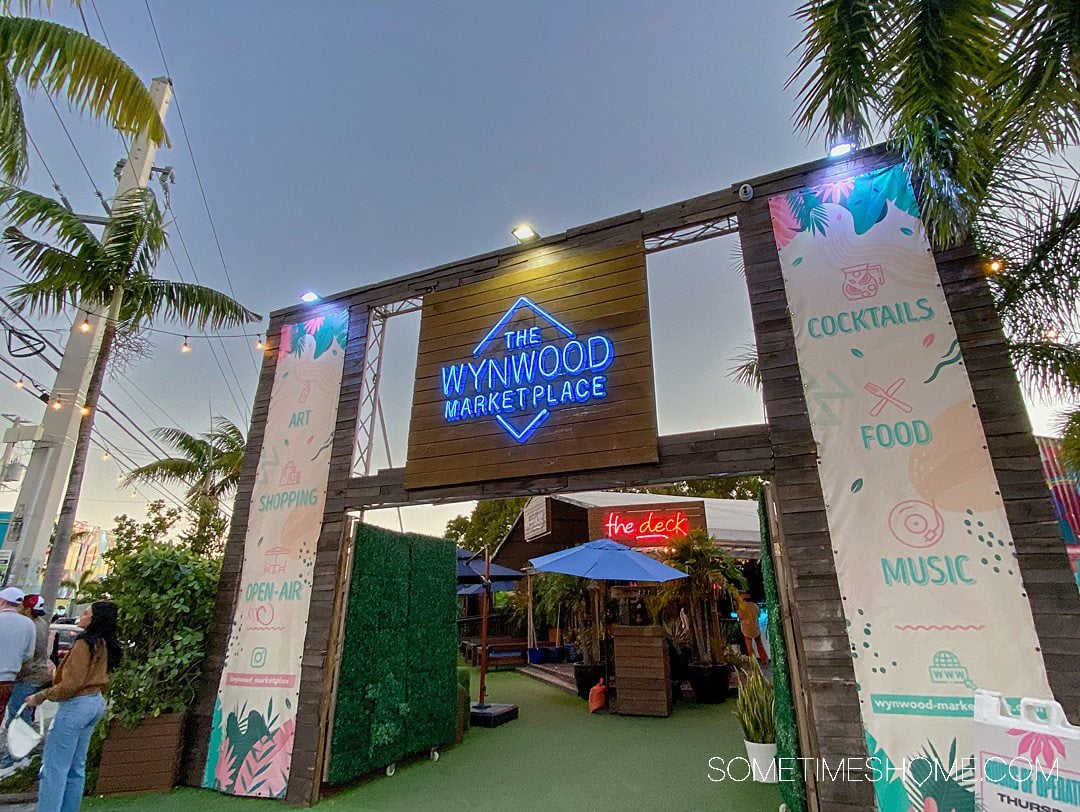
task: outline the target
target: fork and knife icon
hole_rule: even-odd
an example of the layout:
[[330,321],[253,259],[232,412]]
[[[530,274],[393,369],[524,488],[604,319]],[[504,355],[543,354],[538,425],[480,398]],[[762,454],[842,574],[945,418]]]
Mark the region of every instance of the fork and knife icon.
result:
[[905,413],[911,413],[913,407],[895,396],[906,382],[906,378],[898,378],[886,388],[872,382],[865,383],[864,389],[871,394],[879,398],[877,402],[871,409],[869,413],[872,418],[880,415],[886,405],[891,404],[896,406]]

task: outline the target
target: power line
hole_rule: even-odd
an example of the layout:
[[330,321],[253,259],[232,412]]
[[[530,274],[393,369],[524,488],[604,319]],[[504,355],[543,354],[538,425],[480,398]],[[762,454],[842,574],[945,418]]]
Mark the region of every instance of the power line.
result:
[[[226,373],[216,352],[213,348],[212,339],[210,343],[212,356],[221,374],[226,386],[227,391],[237,409],[241,420],[249,422],[250,416],[246,409],[241,405],[242,398],[238,399],[233,390],[232,380],[236,380],[239,386],[239,378],[236,374],[223,343],[219,340],[222,350],[234,376],[231,380]],[[196,284],[201,284],[196,270],[182,233],[180,229],[178,220],[174,218],[173,224]],[[171,247],[167,246],[166,251],[182,281],[186,281]]]
[[[17,388],[24,389],[27,383],[39,390],[42,395],[48,396],[48,390],[31,376],[22,370],[5,357],[0,356],[0,360],[17,371],[21,377],[17,380],[1,369],[0,376],[12,382]],[[122,456],[126,458],[133,469],[141,466],[118,446],[111,441],[107,441],[112,448],[111,452],[116,456]],[[184,503],[173,494],[155,483],[147,483],[178,506],[185,507]],[[107,411],[99,410],[131,438],[143,445],[129,430]],[[90,440],[101,447],[101,443],[94,439],[94,433],[103,440],[105,439],[101,429],[95,425]],[[26,390],[34,399],[43,400],[41,396]],[[154,459],[160,458],[148,450],[147,452]],[[108,453],[111,449],[105,448]]]
[[108,35],[94,0],[89,0],[95,17],[101,30],[106,46],[112,51],[112,47]]
[[[173,100],[192,165],[219,257],[222,265],[229,290],[233,300],[237,298],[214,219],[212,215],[205,189],[198,167],[193,148],[180,105],[179,100],[174,87]],[[149,2],[149,0],[144,0],[149,19],[166,75],[172,76]],[[258,376],[259,370],[253,358],[250,359]]]
[[106,212],[109,212],[109,208],[102,193],[98,187],[80,152],[50,94],[45,94],[48,101],[55,114],[57,119],[89,181]]

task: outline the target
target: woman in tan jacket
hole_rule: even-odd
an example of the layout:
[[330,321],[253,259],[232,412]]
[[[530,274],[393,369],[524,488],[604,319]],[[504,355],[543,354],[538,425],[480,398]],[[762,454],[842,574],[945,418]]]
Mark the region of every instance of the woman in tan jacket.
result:
[[45,743],[39,785],[38,812],[77,812],[80,807],[84,789],[86,757],[91,736],[105,709],[102,691],[121,658],[121,649],[116,637],[117,607],[113,602],[99,601],[83,612],[77,624],[84,630],[57,669],[52,687],[29,696],[27,705],[36,706],[46,699],[58,702],[59,708]]

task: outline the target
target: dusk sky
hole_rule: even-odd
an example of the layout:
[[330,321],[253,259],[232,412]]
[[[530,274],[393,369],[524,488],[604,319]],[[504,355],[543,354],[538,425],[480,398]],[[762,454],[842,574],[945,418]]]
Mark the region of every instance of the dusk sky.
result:
[[[306,289],[327,293],[405,274],[510,244],[510,227],[525,219],[546,235],[627,211],[660,206],[823,155],[823,144],[792,131],[795,91],[784,89],[801,31],[789,4],[730,2],[430,2],[149,2],[177,97],[166,121],[173,147],[159,152],[157,166],[174,165],[172,251],[157,268],[164,277],[193,279],[229,292],[261,314],[293,304]],[[660,434],[763,421],[759,397],[725,377],[739,346],[752,340],[745,286],[735,267],[735,238],[722,238],[648,258]],[[246,427],[256,379],[255,338],[266,322],[230,332],[253,335],[213,343],[180,326],[155,325],[190,337],[192,353],[180,355],[181,336],[153,334],[155,353],[107,382],[105,391],[144,428],[173,424],[197,434],[219,413]],[[166,72],[144,0],[84,2],[87,25],[147,81]],[[29,129],[53,175],[77,211],[102,214],[93,187],[45,97],[27,100]],[[392,321],[383,391],[394,465],[403,465],[418,316]],[[117,513],[140,514],[153,489],[117,489],[118,464],[94,451],[79,517],[110,529]],[[59,106],[60,113],[96,186],[110,199],[114,188],[113,166],[124,153],[116,134]],[[38,423],[44,405],[0,380],[0,411]],[[407,513],[408,528],[440,533],[447,518],[467,509],[451,506]],[[102,434],[141,465],[152,457],[100,414]],[[52,194],[51,178],[34,153],[28,187]],[[47,388],[54,375],[38,358],[15,362]],[[53,18],[83,30],[78,11],[58,1]],[[221,261],[192,161],[192,150],[225,260]],[[1035,414],[1035,429],[1048,431],[1052,409]],[[15,494],[5,493],[0,509],[11,509]],[[45,334],[62,346],[65,333]],[[0,267],[17,271],[7,256]]]

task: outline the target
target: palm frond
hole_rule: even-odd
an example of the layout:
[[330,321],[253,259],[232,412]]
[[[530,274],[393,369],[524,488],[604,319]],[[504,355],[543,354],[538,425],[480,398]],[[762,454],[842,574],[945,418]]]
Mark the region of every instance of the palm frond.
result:
[[16,180],[20,180],[24,177],[28,164],[27,137],[22,103],[13,79],[5,64],[0,64],[0,177]]
[[178,457],[157,460],[134,469],[127,474],[124,481],[124,485],[143,483],[147,484],[158,483],[171,484],[182,483],[189,484],[191,479],[196,478],[199,474],[199,468],[193,461]]
[[993,81],[993,88],[1006,91],[1008,100],[1003,111],[1017,137],[1026,141],[1037,140],[1049,151],[1054,151],[1064,143],[1076,143],[1080,136],[1080,11],[1075,0],[1026,0],[1008,21],[1005,32],[1005,58]]
[[1039,338],[1051,327],[1063,330],[1077,327],[1080,302],[1080,182],[1066,194],[1054,190],[1029,196],[1028,207],[997,215],[991,222],[980,216],[979,246],[984,255],[1004,260],[1004,269],[988,279],[996,307],[1008,333],[1020,338]]
[[142,277],[129,281],[125,297],[125,305],[134,317],[150,320],[157,318],[197,325],[201,329],[217,329],[235,326],[259,320],[261,317],[224,293],[200,285]]
[[117,282],[133,276],[149,276],[158,258],[167,245],[167,237],[163,227],[163,216],[152,191],[145,188],[135,188],[117,197],[113,202],[108,226],[103,237],[102,251],[105,265],[116,270]]
[[1007,343],[1010,356],[1023,384],[1031,396],[1049,400],[1053,399],[1080,400],[1080,343],[1057,343],[1049,341],[1020,341],[1009,339]]
[[64,95],[73,108],[107,120],[114,128],[134,136],[145,133],[157,144],[167,142],[164,126],[150,92],[134,71],[109,49],[82,33],[50,21],[20,17],[0,17],[0,60],[7,64],[11,76],[24,82],[31,91],[40,87],[52,95]]
[[803,53],[786,86],[806,77],[799,93],[799,105],[795,118],[798,128],[813,134],[824,129],[827,140],[843,135],[856,137],[862,144],[872,141],[871,114],[877,114],[882,103],[878,81],[878,53],[884,38],[882,7],[888,5],[877,0],[808,0],[797,9],[794,16],[804,22]]
[[1080,405],[1060,415],[1057,428],[1062,435],[1061,459],[1064,466],[1076,477],[1080,477]]
[[739,353],[730,360],[736,364],[727,370],[727,375],[734,383],[746,386],[760,391],[762,384],[757,346],[753,344],[743,344],[738,347]]
[[986,99],[985,80],[996,68],[996,55],[1001,26],[992,0],[974,0],[964,3],[895,4],[897,33],[888,50],[883,82],[889,87],[883,108],[892,125],[891,144],[902,154],[913,177],[917,178],[920,209],[933,243],[940,247],[952,245],[966,237],[988,181],[987,167],[993,165],[989,138],[978,130],[969,111]]
[[0,187],[0,205],[6,204],[8,208],[6,216],[9,225],[21,228],[29,226],[36,231],[55,234],[61,247],[70,252],[90,249],[95,252],[100,246],[98,239],[74,212],[52,198],[12,186],[4,185]]

